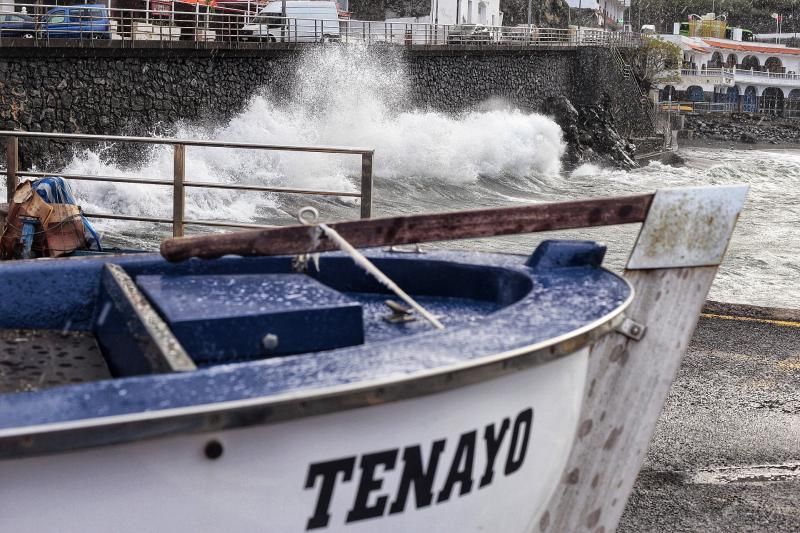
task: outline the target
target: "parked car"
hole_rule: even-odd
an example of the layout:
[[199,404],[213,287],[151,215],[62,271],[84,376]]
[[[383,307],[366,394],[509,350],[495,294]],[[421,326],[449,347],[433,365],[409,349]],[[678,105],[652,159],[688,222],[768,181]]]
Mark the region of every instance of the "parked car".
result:
[[519,44],[523,45],[535,42],[538,36],[538,29],[535,25],[521,24],[513,27],[503,29],[500,36],[500,42],[508,44]]
[[39,30],[42,38],[102,39],[111,39],[111,34],[108,8],[101,4],[83,4],[79,5],[57,7],[48,11],[42,18]]
[[285,19],[282,15],[283,2],[279,1],[270,2],[260,13],[241,29],[242,40],[301,42],[339,41],[341,36],[339,18],[336,2],[332,1],[308,0],[299,1],[287,0]]
[[0,38],[25,38],[30,39],[35,37],[35,21],[29,16],[18,13],[0,13]]
[[463,24],[452,26],[448,29],[447,44],[487,44],[496,41],[494,33],[490,28],[480,24]]

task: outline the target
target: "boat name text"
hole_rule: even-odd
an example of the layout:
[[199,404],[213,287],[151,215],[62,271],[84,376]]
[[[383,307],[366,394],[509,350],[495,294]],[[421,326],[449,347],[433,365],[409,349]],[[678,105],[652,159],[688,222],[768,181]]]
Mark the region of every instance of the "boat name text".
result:
[[[327,527],[331,517],[330,508],[337,482],[341,478],[340,486],[351,481],[357,464],[360,471],[353,504],[345,518],[345,524],[382,516],[387,513],[391,515],[404,512],[412,486],[417,509],[449,501],[457,484],[457,496],[462,496],[493,483],[496,466],[501,469],[504,476],[509,476],[521,468],[526,455],[533,419],[533,408],[522,410],[513,420],[507,416],[499,424],[493,423],[484,427],[482,433],[485,452],[485,468],[473,473],[479,429],[459,435],[446,478],[435,491],[434,482],[441,457],[447,446],[447,439],[432,441],[426,467],[423,459],[422,448],[420,444],[309,464],[305,486],[306,491],[318,487],[316,505],[306,525],[307,530]],[[392,478],[398,480],[394,491],[382,491],[384,480],[379,474],[395,470],[399,457],[402,462],[402,471]],[[497,465],[501,444],[508,443],[504,464]],[[391,493],[395,497],[389,502]]]

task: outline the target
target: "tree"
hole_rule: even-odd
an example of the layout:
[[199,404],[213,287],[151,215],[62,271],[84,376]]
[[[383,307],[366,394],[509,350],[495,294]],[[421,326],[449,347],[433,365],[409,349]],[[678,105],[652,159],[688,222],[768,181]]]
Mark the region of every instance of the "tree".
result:
[[648,91],[655,86],[679,81],[682,58],[682,51],[679,46],[655,36],[643,37],[644,41],[642,46],[634,50],[633,55],[630,59],[639,81],[644,89]]

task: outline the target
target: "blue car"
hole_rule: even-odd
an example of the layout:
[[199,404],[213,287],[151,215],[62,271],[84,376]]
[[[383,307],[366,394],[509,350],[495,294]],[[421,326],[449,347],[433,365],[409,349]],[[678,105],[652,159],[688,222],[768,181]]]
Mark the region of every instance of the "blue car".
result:
[[0,38],[26,38],[30,39],[35,37],[35,21],[29,16],[18,13],[0,13]]
[[81,4],[83,5],[65,6],[50,9],[42,18],[40,29],[41,36],[45,38],[101,39],[111,39],[109,14],[107,6],[100,4]]

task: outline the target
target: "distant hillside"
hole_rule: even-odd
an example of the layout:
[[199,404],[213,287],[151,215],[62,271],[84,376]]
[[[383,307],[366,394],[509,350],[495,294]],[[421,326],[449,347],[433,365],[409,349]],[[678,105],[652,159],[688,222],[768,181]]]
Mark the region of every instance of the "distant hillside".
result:
[[[350,0],[349,5],[354,18],[361,20],[382,20],[386,18],[409,17],[418,17],[430,14],[431,0]],[[534,7],[533,18],[534,22],[538,25],[550,27],[566,27],[567,21],[567,6],[564,0],[537,0],[532,3]],[[501,9],[504,13],[504,25],[510,26],[527,23],[527,14],[528,0],[501,0]]]
[[430,0],[349,0],[349,8],[352,13],[354,18],[360,20],[383,20],[387,18],[410,17],[416,17],[429,15],[431,6]]
[[[568,9],[565,0],[537,0],[533,2],[533,23],[543,27],[566,27],[568,19]],[[528,0],[501,0],[501,9],[504,13],[504,25],[511,26],[527,23],[527,16]]]
[[[716,0],[713,4],[718,14],[727,14],[729,25],[749,29],[756,33],[771,33],[776,31],[775,20],[770,17],[772,13],[783,14],[782,32],[800,31],[800,5],[796,6],[794,1],[778,0]],[[712,10],[712,0],[633,0],[631,11],[631,20],[634,27],[640,27],[640,24],[655,24],[660,32],[671,32],[673,22],[682,22],[688,20],[689,13],[702,15]]]

